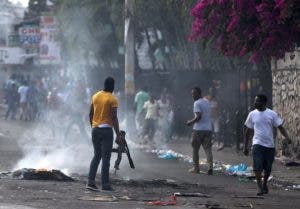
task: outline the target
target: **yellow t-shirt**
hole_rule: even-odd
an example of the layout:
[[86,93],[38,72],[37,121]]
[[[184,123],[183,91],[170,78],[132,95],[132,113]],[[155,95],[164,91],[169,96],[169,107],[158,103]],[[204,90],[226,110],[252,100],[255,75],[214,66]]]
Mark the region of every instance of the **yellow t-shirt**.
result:
[[92,96],[92,102],[94,110],[93,118],[92,122],[92,126],[93,128],[103,124],[107,124],[111,126],[113,126],[112,119],[112,108],[117,108],[118,106],[118,101],[116,97],[114,96],[109,92],[104,91],[100,91],[98,92]]

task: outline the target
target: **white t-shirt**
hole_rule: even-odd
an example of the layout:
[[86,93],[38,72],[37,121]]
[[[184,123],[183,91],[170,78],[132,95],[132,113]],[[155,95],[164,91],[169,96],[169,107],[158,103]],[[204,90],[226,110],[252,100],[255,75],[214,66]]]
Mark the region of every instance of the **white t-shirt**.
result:
[[201,118],[198,122],[194,123],[193,129],[195,130],[199,130],[212,131],[212,124],[210,116],[210,107],[209,103],[206,99],[200,98],[194,102],[194,106],[193,111],[194,113],[198,112],[201,113]]
[[27,94],[29,87],[27,86],[21,86],[18,88],[18,92],[20,95],[20,102],[23,103],[27,102]]
[[257,109],[250,112],[246,120],[245,125],[249,128],[254,129],[253,144],[252,142],[253,145],[258,144],[262,146],[270,148],[274,148],[275,147],[274,143],[273,132],[273,127],[277,127],[281,125],[282,125],[283,121],[282,120],[277,113],[267,108],[266,110],[262,111],[258,111]]
[[148,119],[154,119],[154,120],[158,119],[158,105],[156,101],[153,102],[155,103],[151,103],[150,101],[149,101],[145,102],[145,103],[143,107],[146,111],[146,114],[145,118]]
[[159,101],[157,102],[159,107],[159,113],[160,117],[164,118],[162,119],[167,119],[170,108],[169,105],[169,103],[166,99],[166,101],[164,104],[161,100],[157,100]]

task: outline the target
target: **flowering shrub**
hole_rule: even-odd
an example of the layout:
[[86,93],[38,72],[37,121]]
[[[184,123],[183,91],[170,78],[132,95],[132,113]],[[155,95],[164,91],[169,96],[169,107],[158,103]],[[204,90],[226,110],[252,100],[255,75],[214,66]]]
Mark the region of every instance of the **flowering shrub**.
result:
[[249,60],[254,63],[258,62],[262,58],[269,58],[273,57],[278,59],[284,57],[285,53],[295,49],[295,43],[299,41],[300,37],[300,30],[295,17],[298,17],[299,11],[295,8],[297,0],[200,0],[191,11],[191,14],[194,18],[190,40],[204,39],[205,40],[212,40],[215,48],[226,56],[243,56],[250,53]]

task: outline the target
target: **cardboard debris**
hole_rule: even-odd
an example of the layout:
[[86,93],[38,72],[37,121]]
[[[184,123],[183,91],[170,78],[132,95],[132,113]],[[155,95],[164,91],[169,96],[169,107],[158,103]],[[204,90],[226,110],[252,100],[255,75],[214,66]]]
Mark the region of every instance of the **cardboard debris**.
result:
[[88,196],[83,196],[78,198],[78,200],[90,201],[94,201],[109,202],[113,202],[119,200],[116,197],[112,195],[113,196],[103,195],[86,195]]

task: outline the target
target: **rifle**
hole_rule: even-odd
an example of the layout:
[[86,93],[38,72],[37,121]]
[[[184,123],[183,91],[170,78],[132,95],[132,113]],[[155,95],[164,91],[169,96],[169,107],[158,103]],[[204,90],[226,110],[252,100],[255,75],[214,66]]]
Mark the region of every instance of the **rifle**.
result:
[[130,166],[133,169],[135,169],[135,166],[131,157],[129,149],[125,138],[126,132],[121,130],[120,132],[121,138],[121,142],[119,143],[117,148],[113,148],[112,151],[113,152],[117,153],[118,155],[114,165],[115,171],[116,173],[116,170],[119,170],[119,166],[121,162],[122,158],[122,154],[125,153],[126,153]]

